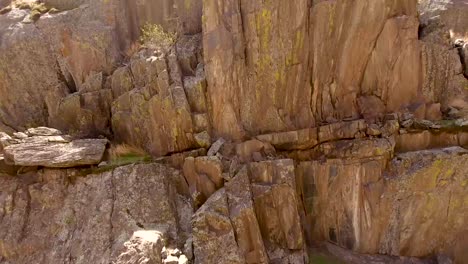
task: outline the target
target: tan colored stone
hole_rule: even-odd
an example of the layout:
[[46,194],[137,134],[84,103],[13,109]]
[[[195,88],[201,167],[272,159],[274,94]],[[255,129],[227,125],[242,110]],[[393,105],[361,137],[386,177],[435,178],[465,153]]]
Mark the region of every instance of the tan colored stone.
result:
[[165,242],[162,234],[156,231],[146,231],[142,230],[140,231],[136,231],[132,236],[129,241],[124,243],[125,248],[114,263],[118,264],[145,263],[162,264],[161,257],[161,252],[166,242]]
[[[277,160],[275,161],[267,161],[255,163],[250,163],[248,166],[251,184],[252,194],[256,214],[262,235],[265,242],[265,246],[272,262],[279,259],[286,258],[298,250],[302,249],[304,245],[304,241],[298,208],[298,198],[296,192],[296,188],[294,168],[294,164],[292,160]],[[283,253],[273,253],[279,249],[283,249]]]
[[216,157],[206,157],[195,157],[197,158],[190,157],[186,158],[183,167],[183,172],[189,186],[190,191],[193,195],[198,192],[202,194],[201,203],[203,203],[217,190],[223,187],[224,183],[224,180],[222,176],[222,165],[220,160]]
[[10,164],[20,166],[39,166],[64,168],[77,166],[98,164],[102,160],[108,139],[80,139],[71,141],[63,136],[37,136],[20,140],[18,144],[13,144],[4,148],[5,161]]
[[192,221],[195,264],[210,263],[245,263],[241,251],[237,245],[233,227],[230,220],[226,194],[223,188],[212,195],[207,201],[194,215]]
[[[347,248],[362,253],[374,254],[379,253],[393,255],[423,257],[428,255],[446,252],[456,258],[455,250],[452,246],[456,239],[456,235],[465,229],[464,224],[468,219],[466,214],[461,212],[466,194],[466,177],[462,176],[466,174],[464,165],[468,151],[457,147],[445,149],[405,153],[392,160],[389,169],[383,174],[386,167],[386,159],[336,160],[302,162],[298,168],[301,196],[305,204],[307,226],[306,231],[309,237],[320,240],[328,240]],[[444,216],[440,218],[440,212],[445,212]]]
[[[183,151],[195,146],[193,135],[193,126],[189,104],[182,87],[176,86],[169,86],[168,64],[162,59],[154,57],[147,58],[145,54],[148,50],[142,50],[132,62],[132,72],[135,79],[134,87],[138,88],[123,94],[112,103],[112,129],[115,135],[116,140],[144,148],[151,154],[159,156],[174,152]],[[160,80],[167,82],[167,86],[162,86]]]
[[362,96],[357,99],[357,100],[358,105],[361,115],[363,115],[364,119],[373,121],[381,119],[384,115],[386,113],[386,109],[384,103],[378,97],[374,96]]
[[[396,136],[396,151],[401,152],[414,151],[435,148],[440,148],[454,146],[459,146],[460,143],[463,143],[463,141],[459,143],[459,137],[457,133],[444,132],[434,133],[430,131],[426,130],[421,132],[402,134]],[[463,138],[462,134],[459,136]]]
[[431,104],[427,107],[425,115],[425,119],[437,121],[442,119],[441,107],[440,103],[435,103],[437,104]]
[[196,143],[197,143],[199,147],[208,149],[211,145],[211,137],[207,131],[203,131],[203,132],[198,133],[194,135],[194,139]]
[[251,140],[240,143],[235,146],[236,151],[236,155],[240,160],[242,162],[249,162],[253,160],[253,154],[256,153],[261,153],[267,155],[272,155],[275,153],[275,149],[268,143],[263,142],[259,140],[253,139],[255,140]]
[[358,133],[366,131],[367,126],[364,120],[355,120],[357,121],[341,122],[319,127],[318,130],[318,139],[320,143],[337,140],[344,139],[350,139],[355,138]]
[[243,167],[232,180],[227,183],[225,187],[229,211],[229,216],[233,225],[237,243],[245,259],[246,263],[268,263],[268,257],[265,250],[259,225],[257,220],[252,198],[247,168]]

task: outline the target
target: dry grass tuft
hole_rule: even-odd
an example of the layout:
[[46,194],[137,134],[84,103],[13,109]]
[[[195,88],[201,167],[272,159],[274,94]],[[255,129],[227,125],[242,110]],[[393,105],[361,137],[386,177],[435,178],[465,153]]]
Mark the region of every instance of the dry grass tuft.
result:
[[126,144],[117,144],[119,145],[114,145],[110,147],[109,153],[110,159],[113,160],[129,157],[145,157],[149,156],[147,152],[144,150],[138,147],[133,146]]

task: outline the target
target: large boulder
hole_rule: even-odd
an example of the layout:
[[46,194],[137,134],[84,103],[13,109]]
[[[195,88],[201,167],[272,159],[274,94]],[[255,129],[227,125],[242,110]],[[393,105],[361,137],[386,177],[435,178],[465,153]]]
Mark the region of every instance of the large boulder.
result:
[[159,231],[153,231],[141,230],[135,232],[130,239],[130,240],[124,243],[125,248],[114,263],[119,264],[142,264],[146,263],[157,264],[162,264],[162,258],[161,253],[165,244],[163,236]]
[[6,163],[13,165],[20,166],[38,166],[63,168],[97,164],[102,160],[108,139],[80,139],[72,140],[69,136],[55,135],[51,135],[51,131],[58,131],[45,128],[39,128],[26,131],[32,136],[21,133],[21,138],[13,139],[13,143],[3,148]]
[[180,172],[158,164],[143,164],[121,167],[109,171],[80,178],[81,172],[73,169],[66,170],[46,169],[16,177],[0,177],[1,190],[0,195],[0,248],[0,262],[5,263],[68,263],[71,259],[75,263],[148,263],[130,261],[135,259],[156,261],[151,263],[162,263],[161,247],[183,245],[188,236],[181,230],[187,230],[181,217],[186,213],[191,214],[190,206],[181,206],[185,201],[175,190],[173,180]]

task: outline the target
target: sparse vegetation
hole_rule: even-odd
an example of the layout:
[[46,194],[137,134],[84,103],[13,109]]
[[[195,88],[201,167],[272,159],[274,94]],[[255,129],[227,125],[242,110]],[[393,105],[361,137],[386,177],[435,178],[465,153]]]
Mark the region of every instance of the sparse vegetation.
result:
[[94,166],[89,168],[83,168],[80,172],[80,176],[85,176],[91,174],[97,174],[112,170],[117,167],[132,164],[148,163],[153,161],[152,157],[143,149],[125,144],[113,145],[109,150],[107,164],[98,167]]
[[41,16],[41,15],[46,13],[50,10],[49,9],[44,3],[40,3],[36,1],[34,2],[30,2],[18,1],[13,4],[18,8],[21,9],[27,9],[31,10],[29,17],[32,21],[37,21]]
[[30,15],[30,19],[33,21],[37,21],[41,16],[42,15],[39,11],[35,10],[33,10]]
[[109,149],[110,160],[116,160],[124,158],[135,158],[139,157],[140,158],[149,156],[146,151],[140,148],[126,144],[121,144],[117,145],[111,146],[110,151]]
[[17,8],[22,9],[31,9],[31,4],[27,2],[16,2],[15,5]]
[[143,46],[150,48],[167,48],[174,44],[177,38],[176,33],[170,32],[166,32],[161,25],[146,23],[141,29],[141,34],[140,41]]

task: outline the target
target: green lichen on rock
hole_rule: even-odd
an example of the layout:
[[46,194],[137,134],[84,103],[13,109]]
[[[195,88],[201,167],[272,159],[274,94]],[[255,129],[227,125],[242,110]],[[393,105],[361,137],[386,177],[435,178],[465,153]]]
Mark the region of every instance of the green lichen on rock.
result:
[[35,10],[33,11],[32,11],[30,15],[30,19],[33,21],[37,21],[41,16],[42,15],[39,11]]

